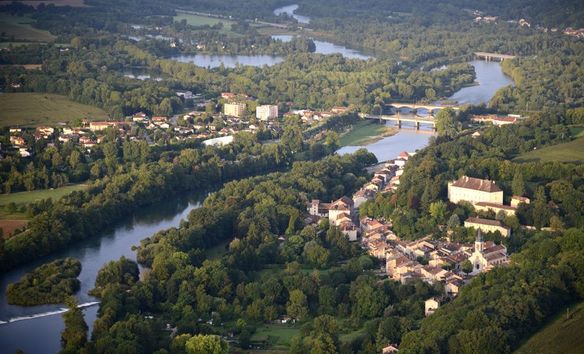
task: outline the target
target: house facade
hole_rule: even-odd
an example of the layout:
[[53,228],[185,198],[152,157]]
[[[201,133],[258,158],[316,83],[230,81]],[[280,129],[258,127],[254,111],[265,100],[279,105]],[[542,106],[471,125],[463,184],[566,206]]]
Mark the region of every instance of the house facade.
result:
[[493,181],[465,176],[462,176],[461,178],[448,184],[448,200],[453,203],[458,203],[462,201],[466,201],[472,203],[485,202],[499,204],[503,204],[503,192]]
[[237,117],[241,117],[245,114],[246,105],[245,103],[225,103],[224,106],[224,114],[227,116]]
[[256,108],[256,117],[257,119],[265,121],[275,119],[278,117],[278,106],[276,105],[262,105],[257,107]]
[[511,229],[505,226],[502,222],[498,220],[494,220],[486,219],[476,217],[472,217],[465,220],[464,225],[467,228],[474,228],[483,232],[492,232],[499,231],[503,237],[508,237],[511,235]]

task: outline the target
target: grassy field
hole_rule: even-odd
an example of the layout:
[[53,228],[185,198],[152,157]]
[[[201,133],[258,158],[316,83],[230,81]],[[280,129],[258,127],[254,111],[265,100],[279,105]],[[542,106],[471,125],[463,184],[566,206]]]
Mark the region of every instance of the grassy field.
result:
[[273,349],[284,347],[289,347],[292,338],[300,333],[300,328],[297,326],[282,324],[270,324],[268,325],[263,325],[257,329],[253,336],[251,337],[251,341],[262,341],[267,339],[270,348]]
[[92,120],[107,119],[108,117],[104,111],[98,108],[74,102],[64,96],[51,94],[31,93],[6,93],[0,95],[0,126],[12,126],[16,125],[25,126],[33,126],[47,124],[53,124],[59,122],[68,122],[77,118],[86,118]]
[[584,162],[584,137],[580,137],[570,142],[551,146],[528,152],[517,157],[513,160],[519,162],[540,161],[547,162],[557,161],[562,162]]
[[29,17],[23,16],[12,16],[6,13],[0,13],[0,38],[4,40],[17,41],[48,42],[54,41],[56,37],[51,34],[47,31],[38,29],[32,27],[34,20]]
[[584,137],[584,126],[578,125],[571,125],[573,126],[569,126],[570,131],[573,137],[576,138]]
[[584,341],[581,336],[584,332],[584,301],[577,305],[570,307],[570,318],[566,320],[566,314],[565,310],[542,329],[534,335],[515,352],[519,354],[542,354],[546,353],[563,354],[571,354],[584,353]]
[[77,184],[54,189],[41,190],[37,190],[25,192],[20,192],[8,194],[0,194],[0,207],[5,206],[12,202],[18,205],[26,205],[30,203],[44,199],[51,198],[54,200],[56,200],[74,191],[81,190],[87,188],[87,184]]
[[370,144],[382,139],[384,137],[391,136],[398,132],[396,128],[388,127],[371,120],[363,120],[354,125],[353,129],[347,133],[341,136],[339,144],[342,146],[362,146]]
[[174,18],[174,22],[179,22],[185,19],[189,25],[194,26],[203,26],[207,25],[211,26],[215,25],[219,23],[223,23],[224,28],[229,29],[231,25],[235,23],[234,21],[213,17],[204,16],[181,11],[179,10]]
[[219,31],[225,34],[232,36],[238,36],[239,34],[231,31],[231,25],[236,23],[235,21],[219,18],[200,15],[177,10],[177,16],[173,17],[175,22],[179,22],[185,19],[188,25],[195,26],[206,26],[204,25],[212,26],[221,23],[223,24],[223,28]]
[[14,232],[17,229],[21,228],[27,224],[28,220],[24,219],[19,219],[21,220],[0,220],[0,229],[2,230],[2,234],[5,239],[10,237]]
[[14,68],[18,67],[23,68],[26,70],[39,70],[42,68],[42,64],[0,64],[0,69],[3,68],[9,68],[14,67]]

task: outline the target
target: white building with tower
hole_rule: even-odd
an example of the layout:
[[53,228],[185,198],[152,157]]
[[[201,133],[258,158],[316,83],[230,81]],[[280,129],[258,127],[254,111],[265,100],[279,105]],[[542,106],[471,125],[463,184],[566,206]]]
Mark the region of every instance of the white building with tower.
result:
[[507,250],[504,245],[498,245],[491,241],[484,241],[480,230],[478,229],[474,247],[474,251],[469,258],[469,260],[473,266],[473,271],[469,274],[475,275],[479,273],[491,270],[495,266],[508,263]]

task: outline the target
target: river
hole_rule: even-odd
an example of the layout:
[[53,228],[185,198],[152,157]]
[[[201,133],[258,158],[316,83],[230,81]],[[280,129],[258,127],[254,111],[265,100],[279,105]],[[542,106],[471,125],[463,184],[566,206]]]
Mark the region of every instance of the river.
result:
[[[266,66],[271,66],[283,62],[285,58],[283,56],[267,55],[225,55],[203,54],[184,54],[172,56],[171,59],[185,63],[191,63],[201,67],[213,69],[222,65],[227,68],[233,68],[239,65],[259,67]],[[333,54],[340,54],[349,59],[359,59],[366,60],[372,58],[362,52],[329,42],[318,40],[313,40],[315,44],[315,53],[328,55]],[[285,42],[292,40],[293,35],[272,35],[273,39]]]
[[[185,63],[191,63],[201,67],[213,69],[222,65],[227,68],[233,68],[239,65],[259,67],[266,66],[271,66],[283,62],[285,58],[283,56],[267,55],[225,55],[203,54],[185,54],[172,56],[171,59]],[[340,54],[349,59],[360,59],[365,60],[373,58],[357,50],[349,48],[326,41],[318,40],[313,39],[315,46],[315,53],[328,55],[331,54]],[[298,7],[298,5],[289,5],[274,10],[274,14],[278,16],[285,13],[298,20],[299,23],[306,24],[310,23],[310,18],[306,16],[297,15],[293,13]],[[273,35],[271,38],[285,42],[292,41],[293,35]]]
[[[54,305],[27,307],[8,305],[5,294],[7,285],[20,279],[23,275],[41,264],[65,257],[74,257],[81,261],[82,269],[79,279],[81,283],[81,289],[76,295],[80,304],[88,304],[98,301],[87,293],[93,288],[98,270],[106,263],[124,256],[135,260],[136,256],[131,248],[142,240],[161,230],[179,226],[180,221],[188,216],[189,212],[200,205],[204,195],[190,198],[179,197],[138,211],[124,222],[115,225],[113,229],[105,232],[98,236],[76,243],[66,250],[38,260],[0,275],[0,354],[13,353],[19,348],[30,354],[41,353],[57,353],[60,349],[60,334],[64,327],[62,319],[63,305]],[[85,318],[91,332],[98,306],[94,305],[84,309]]]
[[[478,104],[487,103],[494,95],[497,90],[506,86],[514,84],[510,78],[503,74],[500,63],[496,62],[486,62],[477,60],[469,62],[475,68],[476,76],[476,85],[462,88],[451,96],[449,100],[457,101],[460,104]],[[405,151],[412,152],[420,149],[426,146],[429,140],[434,134],[430,129],[416,131],[412,124],[408,130],[408,123],[402,123],[406,128],[401,130],[393,136],[384,138],[374,143],[364,146],[345,146],[336,151],[340,154],[352,153],[361,148],[365,148],[376,156],[379,161],[385,161],[395,158],[400,152]],[[394,123],[388,122],[388,126],[394,126]],[[407,114],[400,113],[402,116]]]
[[310,22],[310,17],[301,15],[295,14],[295,12],[299,7],[299,5],[295,4],[291,5],[284,6],[276,9],[275,9],[273,13],[277,16],[279,16],[283,14],[286,14],[291,17],[295,19],[301,24],[309,24]]
[[[313,39],[315,46],[315,53],[328,55],[333,54],[340,54],[346,58],[351,59],[356,59],[367,60],[373,58],[357,50],[348,48],[344,46],[335,44],[327,41],[317,40]],[[273,35],[272,38],[276,40],[280,40],[283,42],[287,42],[291,41],[295,37],[292,35]]]

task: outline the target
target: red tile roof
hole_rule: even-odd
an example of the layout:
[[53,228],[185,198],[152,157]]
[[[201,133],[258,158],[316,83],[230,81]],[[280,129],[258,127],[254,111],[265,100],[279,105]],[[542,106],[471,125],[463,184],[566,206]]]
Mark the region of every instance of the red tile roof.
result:
[[501,191],[501,189],[496,185],[494,181],[487,180],[470,177],[466,176],[462,176],[461,178],[456,181],[452,183],[453,186],[463,188],[477,190],[492,193]]

